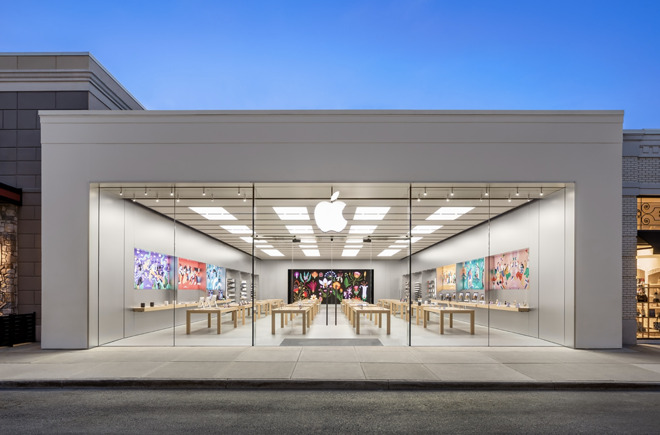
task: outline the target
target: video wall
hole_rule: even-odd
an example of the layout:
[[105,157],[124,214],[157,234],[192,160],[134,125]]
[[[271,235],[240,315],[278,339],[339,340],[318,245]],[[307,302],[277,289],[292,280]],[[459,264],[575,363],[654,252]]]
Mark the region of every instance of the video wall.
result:
[[177,269],[176,290],[199,290],[206,291],[210,295],[218,295],[219,300],[224,298],[226,274],[226,269],[216,265],[183,258],[179,258],[160,253],[134,248],[134,289],[159,289],[170,290],[175,289],[174,270]]
[[323,302],[338,303],[345,299],[359,299],[369,303],[373,303],[373,269],[340,269],[336,270],[318,269],[288,269],[288,298],[290,303],[305,299],[319,299]]
[[465,261],[440,267],[436,269],[439,290],[495,290],[518,289],[528,289],[530,282],[529,257],[529,248],[523,249]]

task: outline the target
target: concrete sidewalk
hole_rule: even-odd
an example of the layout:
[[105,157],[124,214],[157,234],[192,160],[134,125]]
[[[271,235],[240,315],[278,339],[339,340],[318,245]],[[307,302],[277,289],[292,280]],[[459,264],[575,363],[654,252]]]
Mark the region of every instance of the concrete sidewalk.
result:
[[38,343],[0,349],[0,388],[104,387],[175,388],[270,388],[293,389],[589,389],[633,389],[660,390],[660,347],[655,345],[639,345],[616,350],[579,350],[557,347],[327,347],[320,346],[284,347],[103,347],[86,350],[43,350]]

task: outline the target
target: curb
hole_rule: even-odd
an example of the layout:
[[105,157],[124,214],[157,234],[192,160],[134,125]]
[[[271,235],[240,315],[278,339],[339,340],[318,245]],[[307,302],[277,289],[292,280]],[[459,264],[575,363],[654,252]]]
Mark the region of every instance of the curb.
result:
[[623,391],[627,390],[642,391],[660,391],[660,383],[614,382],[597,381],[593,382],[465,382],[372,380],[347,381],[323,380],[229,380],[224,379],[212,380],[132,379],[91,379],[89,380],[8,380],[0,381],[0,389],[150,389],[170,389],[203,390],[221,389],[234,390],[332,390],[355,391],[467,391],[471,390],[484,391],[571,391]]

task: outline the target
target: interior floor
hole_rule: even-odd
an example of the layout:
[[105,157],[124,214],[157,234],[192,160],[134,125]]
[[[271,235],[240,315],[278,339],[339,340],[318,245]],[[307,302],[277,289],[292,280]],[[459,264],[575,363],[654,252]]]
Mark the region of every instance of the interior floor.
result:
[[[324,308],[316,315],[306,334],[302,335],[302,316],[296,316],[281,329],[280,316],[276,317],[275,334],[271,333],[271,316],[263,316],[255,321],[255,346],[282,346],[285,339],[297,339],[298,345],[304,345],[304,340],[308,339],[311,345],[322,345],[322,339],[334,339],[326,341],[330,345],[347,345],[354,346],[366,339],[377,339],[372,345],[393,346],[408,346],[408,323],[399,317],[391,316],[391,334],[386,334],[386,320],[384,315],[381,329],[374,322],[363,316],[360,323],[360,334],[358,335],[341,310],[337,309],[336,326],[334,309],[328,310],[326,326],[326,312]],[[250,346],[252,342],[252,317],[246,317],[244,326],[240,320],[236,329],[229,315],[222,316],[222,333],[218,336],[216,326],[216,316],[212,317],[212,327],[208,329],[206,316],[200,315],[191,321],[191,333],[186,335],[186,324],[118,340],[105,345],[110,346],[202,346],[210,347],[221,346]],[[432,315],[427,328],[416,324],[416,319],[412,319],[412,346],[559,346],[553,343],[540,339],[475,324],[475,334],[471,336],[469,322],[465,322],[458,317],[454,318],[454,326],[450,329],[448,319],[445,320],[445,334],[439,334],[439,317]]]

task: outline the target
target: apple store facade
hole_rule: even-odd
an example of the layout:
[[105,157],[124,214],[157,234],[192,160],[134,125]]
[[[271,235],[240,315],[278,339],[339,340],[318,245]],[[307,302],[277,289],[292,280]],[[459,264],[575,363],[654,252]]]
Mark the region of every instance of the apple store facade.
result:
[[68,112],[42,111],[42,348],[87,348],[99,346],[276,346],[299,345],[450,346],[563,346],[579,348],[620,348],[622,339],[621,292],[621,163],[622,111],[178,111]]

